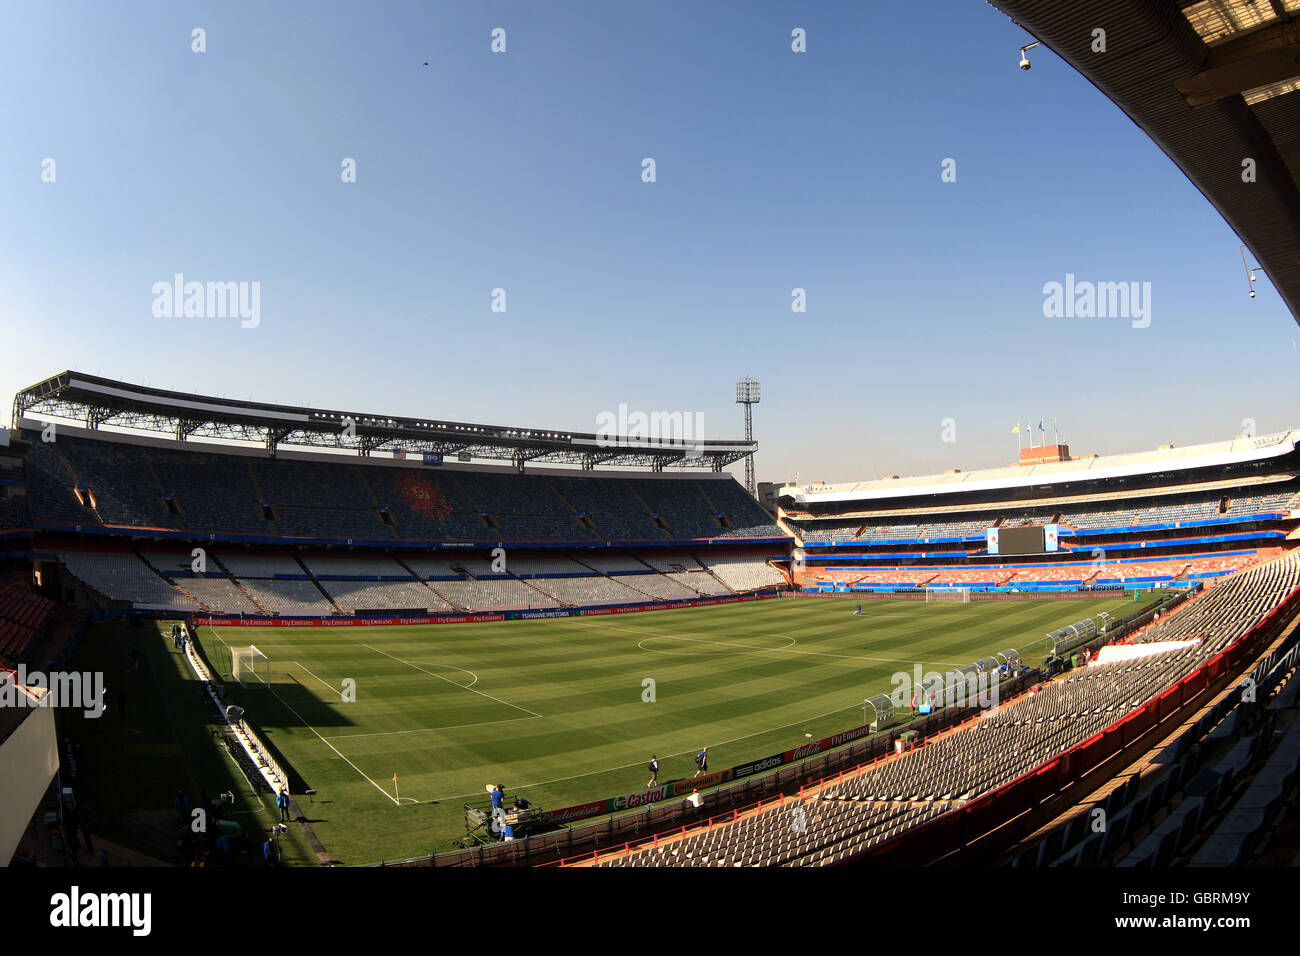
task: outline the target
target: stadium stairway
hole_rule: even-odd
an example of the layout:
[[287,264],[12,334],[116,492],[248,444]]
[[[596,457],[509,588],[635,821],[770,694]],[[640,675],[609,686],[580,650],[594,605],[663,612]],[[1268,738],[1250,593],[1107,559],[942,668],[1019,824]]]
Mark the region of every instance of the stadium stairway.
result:
[[453,473],[446,473],[451,481],[460,491],[471,504],[479,515],[487,511],[471,493],[467,484],[463,482]]
[[[258,480],[252,459],[246,459],[244,463],[251,483],[253,487],[258,501],[267,501],[266,496]],[[268,523],[272,534],[281,535],[273,507],[266,509]]]
[[295,561],[302,569],[316,589],[333,610],[333,612],[340,615],[344,613],[342,609],[329,594],[321,584],[312,569],[305,564],[296,552],[293,555]]
[[[368,469],[359,467],[355,469],[358,475],[360,483],[368,495],[376,514],[382,516],[385,506],[374,489],[366,473]],[[393,521],[393,514],[389,509],[389,521],[384,523],[386,534],[400,540],[403,536],[399,528]]]
[[443,591],[439,590],[432,581],[423,581],[424,586],[426,587],[455,610],[463,613],[468,612],[468,608],[456,601]]
[[[629,482],[621,482],[640,505],[644,512],[643,516],[653,524],[654,519],[653,516],[654,512],[634,486]],[[661,520],[667,522],[661,515]]]
[[713,499],[708,493],[703,483],[696,481],[694,485],[708,504],[712,514],[718,514],[720,510]]
[[569,509],[569,511],[576,515],[580,509],[575,508],[573,504],[549,478],[545,478],[544,483],[545,487]]
[[[616,583],[645,596],[650,601],[662,600],[630,583],[628,578],[632,576],[623,575],[621,580],[617,581]],[[608,574],[603,576],[609,578]]]
[[58,460],[75,485],[80,485],[81,483],[76,473],[71,464],[56,443],[51,443],[53,447]]
[[737,593],[730,586],[717,575],[711,567],[702,561],[694,552],[689,555],[698,564],[716,581],[729,593]]
[[[69,476],[70,476],[75,487],[89,487],[77,475],[71,463],[60,448],[58,447],[57,442],[51,442],[57,458]],[[106,523],[96,507],[92,505],[91,510],[94,516],[96,522],[102,526],[107,524]]]
[[[144,462],[146,469],[151,476],[160,495],[165,500],[169,492],[157,471],[147,449],[141,449],[140,455]],[[189,530],[184,514],[178,509],[172,515],[181,530]]]
[[171,578],[146,558],[133,544],[130,549],[130,553],[169,585],[179,591],[200,608],[206,611],[213,611],[208,605],[197,598],[194,594]]
[[787,567],[780,566],[776,561],[769,560],[765,563],[773,570],[784,577],[784,583],[782,586],[794,587],[792,571]]
[[413,570],[406,562],[396,555],[392,555],[392,559],[420,583],[456,611],[467,613],[468,609],[453,599],[447,594],[439,590],[432,581],[426,580]]
[[548,593],[530,581],[519,577],[518,575],[511,575],[516,579],[532,590],[538,593],[545,601],[549,602],[553,601],[557,602],[562,606],[569,607],[576,606],[571,604],[566,603],[559,598]]
[[362,468],[358,470],[361,483],[369,496],[376,510],[378,510],[384,507],[368,478],[366,474],[366,469]]
[[210,554],[209,557],[213,562],[232,582],[236,588],[251,604],[257,608],[264,614],[270,617],[270,613],[265,606],[258,601],[230,571],[228,567],[222,563],[218,557],[214,554]]

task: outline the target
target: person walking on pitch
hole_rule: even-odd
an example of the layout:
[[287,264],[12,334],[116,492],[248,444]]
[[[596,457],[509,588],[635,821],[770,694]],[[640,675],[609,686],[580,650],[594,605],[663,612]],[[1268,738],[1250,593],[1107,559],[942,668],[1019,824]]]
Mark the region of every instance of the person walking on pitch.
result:
[[657,786],[657,776],[659,768],[659,763],[656,756],[652,754],[648,767],[651,777],[646,786],[649,788]]
[[708,760],[707,747],[704,747],[697,755],[696,759],[697,767],[696,777],[707,774],[707,764]]

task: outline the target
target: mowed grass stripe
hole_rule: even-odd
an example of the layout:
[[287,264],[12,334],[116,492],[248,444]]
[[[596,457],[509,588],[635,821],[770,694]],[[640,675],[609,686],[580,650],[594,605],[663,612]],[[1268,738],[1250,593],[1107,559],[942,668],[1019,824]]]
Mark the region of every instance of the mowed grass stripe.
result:
[[[318,794],[318,835],[344,862],[370,862],[446,849],[463,827],[462,800],[496,781],[550,809],[636,790],[646,782],[645,763],[655,751],[663,764],[660,781],[692,775],[694,751],[707,744],[715,770],[782,750],[861,724],[863,698],[890,690],[894,673],[949,669],[937,662],[964,663],[1013,647],[1037,664],[1031,645],[1048,631],[1104,610],[1121,617],[1136,608],[1125,599],[932,604],[904,601],[865,600],[859,617],[851,600],[799,599],[592,618],[423,627],[222,629],[234,643],[255,644],[272,658],[273,680],[282,667],[320,700],[298,710],[327,741],[320,741],[290,717],[250,702],[250,713]],[[390,792],[393,773],[399,773],[401,797],[432,802],[396,807],[322,744],[326,743]],[[336,688],[349,676],[357,682],[357,702],[336,702],[330,690],[306,676],[305,667]],[[655,702],[642,702],[642,679],[655,679]],[[702,654],[656,654],[637,645],[653,649],[692,647]]]
[[[309,725],[329,724],[368,725],[384,722],[390,730],[410,730],[435,726],[458,727],[468,724],[498,722],[520,714],[508,704],[478,694],[479,700],[463,697],[476,692],[446,677],[436,682],[428,667],[393,671],[400,663],[361,645],[334,645],[327,648],[324,660],[314,662],[314,679],[309,683],[297,678],[294,672],[308,670],[300,661],[277,661],[276,653],[292,653],[301,647],[301,642],[264,642],[256,646],[272,657],[272,680],[281,702],[291,708]],[[321,682],[332,689],[349,678],[355,682],[357,700],[344,703],[341,694],[318,693]],[[281,685],[280,677],[289,677],[290,685]]]

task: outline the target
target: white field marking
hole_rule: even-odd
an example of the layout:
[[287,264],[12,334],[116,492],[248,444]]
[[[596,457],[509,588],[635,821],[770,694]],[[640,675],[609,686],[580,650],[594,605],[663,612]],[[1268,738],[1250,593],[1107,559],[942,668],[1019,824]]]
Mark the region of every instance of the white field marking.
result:
[[[256,810],[234,811],[229,812],[227,815],[240,815],[257,814],[264,812],[268,809],[258,792],[255,790],[250,793],[242,795],[250,796],[258,802],[260,809]],[[242,774],[242,770],[235,758],[228,750],[221,750],[227,758],[236,768],[240,769]]]
[[521,711],[533,717],[540,717],[544,716],[526,708],[513,704],[479,691],[475,691],[470,688],[410,662],[399,658],[366,644],[361,644],[365,647],[393,660],[411,667],[424,673],[451,684],[460,689],[464,689],[483,697]]
[[[336,688],[316,675],[309,669],[296,660],[289,663],[291,663],[299,667],[307,673],[313,678],[336,693],[338,693],[341,699],[343,693],[341,688]],[[325,703],[335,703],[333,702],[322,702]]]
[[[861,704],[854,704],[842,708],[811,717],[798,720],[774,728],[770,728],[760,731],[721,741],[709,745],[714,747],[742,741],[767,734],[772,733],[791,727],[802,725],[806,725],[809,721],[817,720],[850,710],[856,710]],[[641,762],[637,762],[610,768],[604,768],[584,773],[543,781],[516,785],[512,785],[512,790],[522,790],[580,779],[606,773],[621,771],[643,766]],[[598,623],[585,619],[569,619],[571,623],[580,623],[587,624],[593,627],[626,631],[633,633],[643,633],[631,628],[622,627],[603,623]],[[428,800],[415,801],[414,804],[422,804],[437,803],[467,797],[475,797],[479,795],[479,791],[462,794],[436,797]],[[382,792],[396,805],[400,806],[413,805],[406,802],[409,798],[403,798],[400,804],[392,797],[388,795],[385,791],[371,780],[372,785],[373,785]],[[892,659],[851,657],[850,655],[818,655],[820,656],[843,657],[850,657],[851,659],[868,660],[890,660]],[[665,759],[693,754],[697,751],[690,750],[666,755]],[[375,648],[370,647],[370,649],[400,662],[405,663],[411,666],[409,662],[401,660]],[[807,654],[816,652],[811,652],[789,651],[783,648],[777,650],[789,653],[803,653]],[[338,750],[332,747],[342,760],[343,759],[356,769]],[[746,650],[755,650],[757,649],[742,645],[736,645]],[[456,684],[453,680],[448,682],[463,689],[463,685]],[[911,661],[892,661],[899,663],[918,663]],[[525,710],[512,704],[506,704],[516,709]],[[485,697],[490,696],[473,690],[473,693],[480,694]],[[211,628],[220,641],[220,636],[216,634],[216,627]],[[443,680],[448,680],[436,674],[430,674]],[[534,717],[540,717],[544,715],[529,713]],[[358,770],[356,771],[364,777],[367,775]],[[760,635],[763,636],[784,636],[782,635]],[[942,666],[957,666],[955,665],[939,665]],[[346,735],[349,736],[363,736],[361,735]],[[508,703],[504,701],[497,701],[501,703]],[[520,720],[525,718],[516,718],[515,720]],[[328,747],[328,741],[325,741]],[[497,698],[489,698],[495,700]],[[367,780],[371,779],[367,776]]]
[[[797,726],[805,726],[811,721],[817,720],[850,710],[855,711],[861,708],[862,704],[854,704],[812,717],[791,722],[780,726],[709,744],[711,748],[745,740]],[[643,762],[637,762],[544,781],[523,784],[511,785],[511,791],[521,791],[536,787],[576,780],[601,774],[622,771],[645,766]],[[435,803],[480,795],[481,791],[464,794],[444,796],[423,801],[419,803]],[[692,749],[675,753],[666,754],[665,759],[697,754],[697,750]]]
[[458,725],[399,731],[336,735],[331,735],[328,739],[341,739],[429,733],[511,722],[539,719],[539,717],[520,717]]
[[460,667],[439,662],[433,662],[414,661],[410,662],[403,662],[415,665],[419,665],[437,667],[444,667],[458,670],[473,676],[473,680],[468,685],[458,685],[467,689],[473,686],[479,679],[478,675],[474,672],[465,668]]
[[[273,696],[309,730],[338,756],[342,759],[360,775],[392,802],[397,805],[397,800],[361,770],[310,725],[290,706],[275,692],[271,684],[266,684],[267,688]],[[216,628],[212,627],[213,634],[229,649],[229,645],[221,638]]]

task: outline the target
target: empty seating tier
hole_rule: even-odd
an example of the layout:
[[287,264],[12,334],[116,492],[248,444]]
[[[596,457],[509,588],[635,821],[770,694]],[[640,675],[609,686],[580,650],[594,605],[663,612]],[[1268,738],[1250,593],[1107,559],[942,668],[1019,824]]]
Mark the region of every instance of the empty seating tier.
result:
[[31,518],[42,525],[90,525],[215,533],[335,539],[493,541],[588,541],[784,537],[772,519],[730,476],[684,477],[566,476],[425,468],[387,462],[326,461],[197,450],[62,435],[57,443],[34,443],[27,457]]

